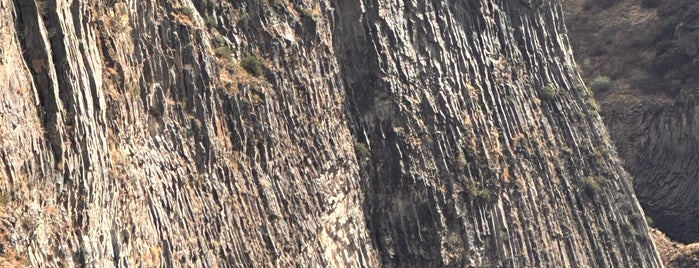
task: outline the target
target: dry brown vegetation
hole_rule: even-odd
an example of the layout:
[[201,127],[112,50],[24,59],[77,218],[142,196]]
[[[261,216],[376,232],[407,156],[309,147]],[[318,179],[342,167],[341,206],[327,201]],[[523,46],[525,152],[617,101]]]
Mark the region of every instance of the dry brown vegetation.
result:
[[264,63],[256,57],[252,55],[248,55],[244,57],[239,61],[234,60],[234,56],[232,50],[228,46],[225,39],[219,34],[215,33],[212,38],[213,46],[213,53],[216,57],[220,69],[219,73],[220,83],[225,92],[235,94],[239,92],[241,86],[250,87],[254,89],[260,89],[266,82],[261,78],[264,70]]
[[659,230],[651,229],[651,234],[655,243],[660,256],[667,267],[673,268],[675,267],[679,268],[690,267],[699,267],[699,243],[697,243],[686,245],[672,240]]
[[10,234],[9,226],[6,225],[7,221],[3,220],[5,213],[5,203],[0,206],[0,267],[29,267],[29,264],[25,256],[23,256],[19,253],[11,246],[8,237],[9,232]]

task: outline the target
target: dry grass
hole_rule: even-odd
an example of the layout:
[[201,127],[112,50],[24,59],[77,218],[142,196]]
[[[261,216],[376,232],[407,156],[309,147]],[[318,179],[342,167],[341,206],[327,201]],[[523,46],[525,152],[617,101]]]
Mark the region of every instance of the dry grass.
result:
[[466,113],[462,115],[462,123],[465,128],[471,128],[473,124],[472,119],[471,121],[471,116],[470,116]]
[[699,264],[699,243],[687,245],[669,239],[665,234],[660,231],[655,229],[651,229],[650,233],[656,245],[656,247],[663,262],[668,267],[698,267],[695,265]]
[[[0,267],[30,267],[29,263],[27,260],[27,258],[15,250],[9,242],[7,238],[10,232],[7,226],[6,227],[3,223],[7,221],[0,221],[0,244],[4,248],[4,253],[0,255]],[[0,218],[5,218],[5,210],[4,206],[0,206]]]
[[[210,52],[216,56],[217,62],[220,67],[219,76],[219,82],[225,92],[233,94],[239,93],[241,86],[248,87],[254,91],[258,91],[265,86],[266,82],[263,78],[264,71],[266,63],[252,54],[247,55],[237,61],[235,59],[236,56],[231,48],[229,47],[228,42],[219,32],[212,33]],[[259,101],[259,96],[255,95],[252,97]]]
[[510,171],[508,166],[507,166],[503,169],[502,174],[502,181],[506,183],[509,183],[510,181]]
[[185,25],[192,26],[195,15],[196,10],[192,8],[184,6],[182,6],[179,4],[175,4],[174,8],[174,12],[172,13],[171,14],[175,20],[176,21],[181,24]]
[[218,61],[221,67],[220,76],[220,82],[225,92],[233,94],[237,94],[240,90],[240,86],[246,86],[254,88],[258,88],[264,87],[265,81],[259,78],[254,76],[246,71],[241,67],[239,63],[234,62],[228,58],[222,58],[220,56]]
[[695,243],[686,246],[679,250],[677,254],[673,255],[667,264],[666,263],[667,267],[699,267],[699,243]]
[[102,20],[105,21],[110,30],[114,33],[122,33],[130,31],[130,18],[129,14],[127,10],[127,6],[123,3],[118,3],[114,5],[111,15],[103,17]]
[[175,20],[176,21],[181,24],[189,26],[193,26],[193,21],[192,23],[191,17],[183,13],[173,13],[172,15]]
[[141,260],[146,267],[159,267],[161,264],[160,258],[162,251],[163,250],[159,247],[157,246],[153,246],[148,249],[142,252],[141,253]]
[[663,262],[667,264],[671,257],[677,253],[684,245],[680,243],[670,240],[665,234],[658,230],[651,228],[650,232],[661,258],[662,258]]

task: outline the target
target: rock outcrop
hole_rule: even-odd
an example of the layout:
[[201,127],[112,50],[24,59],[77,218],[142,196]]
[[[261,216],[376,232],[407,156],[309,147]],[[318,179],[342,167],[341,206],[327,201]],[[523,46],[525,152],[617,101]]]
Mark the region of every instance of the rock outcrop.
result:
[[662,267],[628,176],[620,165],[592,98],[575,70],[559,1],[343,1],[160,1],[0,0],[2,50],[0,59],[0,181],[3,208],[0,223],[4,244],[31,266],[157,266],[182,267],[243,266],[302,266],[609,267]]
[[699,158],[699,119],[698,106],[699,80],[695,72],[699,67],[699,4],[694,1],[674,1],[670,2],[626,0],[607,6],[594,1],[572,1],[566,1],[568,24],[571,30],[572,42],[584,76],[593,89],[601,107],[603,117],[618,148],[626,169],[633,175],[635,190],[646,213],[652,217],[656,226],[675,240],[687,243],[699,241]]

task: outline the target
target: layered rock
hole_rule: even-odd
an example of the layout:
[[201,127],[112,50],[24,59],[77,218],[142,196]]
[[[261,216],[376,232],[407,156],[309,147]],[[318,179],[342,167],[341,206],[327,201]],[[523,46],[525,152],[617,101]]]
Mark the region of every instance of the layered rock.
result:
[[648,215],[652,217],[657,227],[674,239],[686,243],[699,241],[699,167],[699,138],[699,116],[697,112],[699,84],[696,74],[699,63],[697,43],[699,39],[699,5],[693,1],[677,1],[669,2],[625,0],[609,6],[602,5],[597,1],[566,1],[567,15],[576,56],[581,64],[584,76],[593,89],[602,109],[602,114],[626,167],[633,176],[635,189],[641,203]]
[[217,3],[209,1],[19,1],[0,0],[2,31],[0,122],[0,183],[5,202],[1,229],[8,239],[4,246],[13,248],[33,266],[294,266],[451,266],[662,267],[626,173],[619,164],[601,120],[574,67],[558,1],[246,1]]

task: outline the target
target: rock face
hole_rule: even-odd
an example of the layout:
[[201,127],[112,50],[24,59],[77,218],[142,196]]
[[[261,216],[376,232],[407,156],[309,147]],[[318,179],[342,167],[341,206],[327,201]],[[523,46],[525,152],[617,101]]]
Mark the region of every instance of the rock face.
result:
[[308,1],[128,1],[0,0],[2,50],[0,60],[0,181],[3,205],[0,226],[4,248],[14,249],[22,262],[35,266],[149,266],[200,267],[223,266],[302,266],[609,267],[662,267],[628,177],[618,161],[592,99],[576,71],[562,19],[562,9],[558,1]]
[[585,5],[580,1],[566,1],[568,23],[576,56],[581,64],[583,73],[601,105],[603,117],[618,148],[626,169],[633,175],[635,190],[646,213],[652,217],[656,226],[675,240],[687,243],[699,241],[699,158],[699,101],[699,77],[695,74],[699,66],[699,4],[694,1],[674,1],[670,2],[625,0],[610,6],[602,6],[592,1]]

